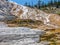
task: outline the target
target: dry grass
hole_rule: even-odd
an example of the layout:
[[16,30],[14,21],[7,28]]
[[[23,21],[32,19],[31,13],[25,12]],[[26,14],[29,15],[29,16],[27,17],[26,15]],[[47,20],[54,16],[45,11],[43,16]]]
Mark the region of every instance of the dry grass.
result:
[[15,20],[9,21],[4,22],[8,24],[8,26],[13,27],[13,26],[16,27],[14,26],[23,27],[28,27],[33,28],[37,28],[38,26],[43,24],[43,22],[36,20],[35,21],[28,19],[19,19]]
[[49,16],[51,17],[49,18],[52,24],[60,26],[60,16],[58,15],[52,14],[54,15]]
[[46,31],[46,34],[45,35],[41,37],[41,41],[46,41],[50,42],[50,45],[60,45],[60,29],[56,29],[52,30]]

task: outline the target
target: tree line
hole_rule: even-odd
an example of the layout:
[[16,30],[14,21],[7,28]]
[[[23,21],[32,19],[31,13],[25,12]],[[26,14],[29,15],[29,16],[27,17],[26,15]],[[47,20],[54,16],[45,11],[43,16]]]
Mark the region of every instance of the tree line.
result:
[[40,0],[38,0],[37,4],[35,5],[34,6],[32,1],[32,5],[29,5],[31,4],[26,2],[25,5],[26,6],[34,8],[35,7],[39,9],[41,8],[48,7],[53,7],[60,8],[60,0],[51,0],[46,4],[47,3]]

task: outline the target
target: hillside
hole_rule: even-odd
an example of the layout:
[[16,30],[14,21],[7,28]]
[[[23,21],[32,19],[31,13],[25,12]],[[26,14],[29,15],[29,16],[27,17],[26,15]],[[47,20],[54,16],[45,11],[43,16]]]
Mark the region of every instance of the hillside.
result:
[[[22,5],[18,5],[18,4],[16,4],[15,2],[9,2],[5,0],[0,0],[0,2],[1,4],[0,4],[0,16],[1,17],[0,20],[2,20],[6,22],[6,19],[7,21],[11,21],[11,20],[17,20],[18,23],[20,23],[18,21],[22,19],[24,20],[28,19],[28,20],[31,19],[32,21],[41,21],[41,22],[44,22],[42,23],[42,27],[46,27],[47,28],[47,27],[51,27],[51,28],[60,28],[60,16],[56,14],[52,14],[52,13],[47,13],[43,11],[35,8],[29,8],[30,7],[22,6]],[[39,26],[41,26],[40,24]],[[37,26],[38,26],[38,25]],[[39,27],[38,28],[39,28]]]
[[[59,22],[60,23],[59,19],[60,21],[60,16],[56,14],[48,13],[45,12],[41,10],[35,8],[31,8],[24,6],[15,4],[12,9],[11,12],[12,14],[18,17],[18,19],[26,19],[37,20],[42,21],[44,25],[53,26],[51,27],[59,28],[60,26]],[[12,4],[13,4],[13,3],[12,2]],[[57,22],[58,22],[58,23],[57,24]]]
[[[45,33],[46,34],[41,37],[41,41],[48,41],[49,43],[52,43],[53,45],[57,44],[57,45],[60,45],[60,15],[57,14],[53,14],[52,12],[51,13],[46,13],[50,11],[50,9],[49,10],[47,10],[47,12],[36,8],[30,8],[30,7],[26,7],[26,6],[18,5],[17,3],[14,2],[10,2],[8,0],[0,0],[0,21],[1,23],[0,23],[0,27],[5,27],[5,29],[8,29],[6,27],[10,27],[11,28],[11,27],[29,27],[29,28],[33,28],[34,29],[44,30],[46,33]],[[24,30],[25,28],[21,30]],[[9,37],[8,37],[9,40]],[[2,40],[5,41],[5,40]],[[54,10],[55,11],[55,10]],[[2,32],[3,32],[3,31]],[[14,37],[14,36],[13,36]],[[16,37],[17,37],[17,36]],[[12,38],[12,37],[11,38]],[[4,38],[3,38],[4,39]],[[0,40],[1,41],[1,40]],[[3,45],[3,44],[2,44]]]

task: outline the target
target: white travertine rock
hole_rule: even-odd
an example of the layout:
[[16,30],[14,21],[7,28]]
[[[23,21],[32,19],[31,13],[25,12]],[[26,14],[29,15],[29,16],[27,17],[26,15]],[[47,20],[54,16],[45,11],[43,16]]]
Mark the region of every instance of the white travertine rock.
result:
[[[3,42],[3,45],[6,45],[4,44],[9,45],[34,45],[34,43],[36,43],[40,41],[40,36],[45,33],[44,31],[36,29],[32,29],[24,27],[4,27],[0,28],[0,45],[2,45]],[[1,44],[1,42],[2,42],[2,43]]]
[[9,26],[3,22],[0,22],[0,28],[7,27]]

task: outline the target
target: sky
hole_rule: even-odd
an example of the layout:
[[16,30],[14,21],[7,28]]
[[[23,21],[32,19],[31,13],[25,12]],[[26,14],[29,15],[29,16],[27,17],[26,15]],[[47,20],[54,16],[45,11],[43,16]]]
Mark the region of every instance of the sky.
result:
[[[36,3],[37,5],[38,0],[9,0],[15,2],[18,4],[23,5],[27,2],[28,4],[29,2],[31,6],[33,1],[34,6]],[[41,0],[44,1],[46,3],[50,0]]]

